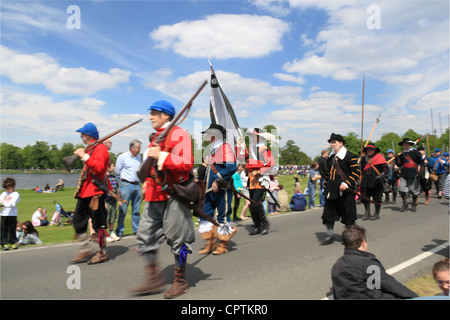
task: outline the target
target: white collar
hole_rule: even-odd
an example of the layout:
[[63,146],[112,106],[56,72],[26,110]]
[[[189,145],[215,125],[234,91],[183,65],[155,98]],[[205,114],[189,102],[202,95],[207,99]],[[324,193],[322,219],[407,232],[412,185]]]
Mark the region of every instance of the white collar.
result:
[[[336,155],[336,157],[337,157],[342,160],[342,158],[343,160],[347,152],[347,148],[346,150],[345,146],[342,146],[340,150]],[[330,153],[330,157],[334,152],[333,150],[331,155]]]

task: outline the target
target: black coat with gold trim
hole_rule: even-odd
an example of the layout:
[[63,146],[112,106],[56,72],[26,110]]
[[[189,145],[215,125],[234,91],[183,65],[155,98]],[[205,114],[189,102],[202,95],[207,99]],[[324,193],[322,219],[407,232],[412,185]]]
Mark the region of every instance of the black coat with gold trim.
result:
[[[355,189],[356,184],[359,179],[360,175],[360,170],[357,158],[354,154],[347,150],[347,151],[343,159],[339,159],[335,154],[331,155],[328,160],[328,170],[326,171],[324,193],[325,199],[335,199],[339,198],[340,194],[339,188],[342,182],[345,182],[348,186],[350,190]],[[341,178],[336,169],[336,160],[339,166],[342,170],[345,176],[345,180]]]

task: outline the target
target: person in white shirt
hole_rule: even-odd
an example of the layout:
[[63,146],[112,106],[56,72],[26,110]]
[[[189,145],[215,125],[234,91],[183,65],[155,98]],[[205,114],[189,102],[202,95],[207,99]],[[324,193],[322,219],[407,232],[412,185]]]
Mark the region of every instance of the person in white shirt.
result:
[[6,178],[3,182],[3,187],[5,190],[0,196],[0,206],[2,207],[1,216],[1,243],[2,249],[7,250],[9,249],[8,242],[14,250],[18,248],[16,232],[17,220],[17,205],[20,200],[20,195],[15,189],[16,184],[15,179],[11,178]]

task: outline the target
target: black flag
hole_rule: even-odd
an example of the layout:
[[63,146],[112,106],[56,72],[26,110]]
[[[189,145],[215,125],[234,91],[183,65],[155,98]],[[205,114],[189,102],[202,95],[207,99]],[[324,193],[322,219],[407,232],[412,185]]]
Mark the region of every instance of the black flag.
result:
[[209,61],[211,70],[211,83],[210,112],[211,122],[222,126],[227,130],[228,142],[231,143],[231,138],[228,134],[233,133],[235,150],[237,151],[236,158],[240,160],[244,160],[245,150],[245,140],[243,136],[242,130],[240,130],[238,122],[235,113],[220,84],[210,62]]

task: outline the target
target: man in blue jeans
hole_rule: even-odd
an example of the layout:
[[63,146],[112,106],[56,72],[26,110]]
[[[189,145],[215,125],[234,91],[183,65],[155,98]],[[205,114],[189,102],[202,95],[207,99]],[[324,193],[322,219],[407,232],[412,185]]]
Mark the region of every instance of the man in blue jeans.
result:
[[131,140],[129,151],[122,154],[117,158],[116,163],[115,171],[120,180],[120,191],[122,199],[127,202],[119,206],[119,213],[117,223],[116,234],[120,237],[122,237],[124,230],[124,222],[128,206],[131,202],[132,208],[132,233],[136,235],[140,219],[141,188],[139,179],[136,172],[139,168],[142,160],[140,153],[141,147],[141,142],[138,140]]

